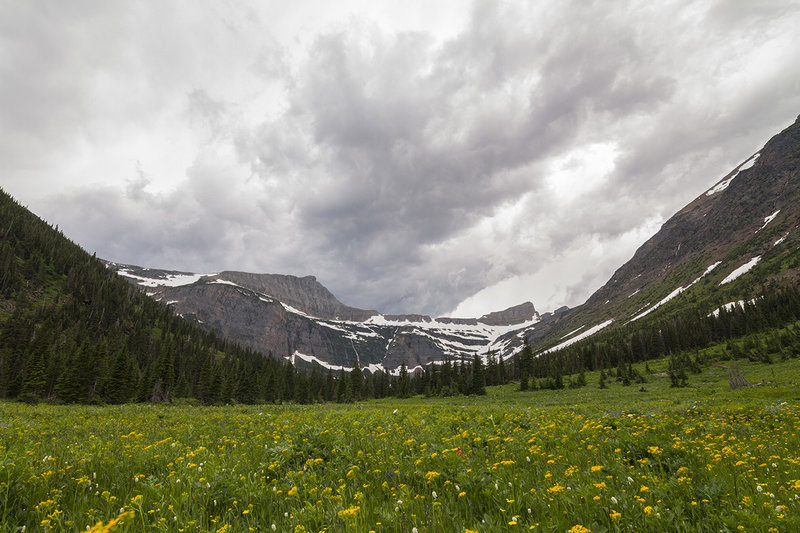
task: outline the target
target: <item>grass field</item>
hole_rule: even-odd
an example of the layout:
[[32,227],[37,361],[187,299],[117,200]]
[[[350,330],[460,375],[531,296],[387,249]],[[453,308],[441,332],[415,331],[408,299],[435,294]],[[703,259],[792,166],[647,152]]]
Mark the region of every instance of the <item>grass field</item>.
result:
[[210,407],[129,405],[109,407],[0,404],[0,531],[82,531],[88,528],[139,531],[522,531],[594,532],[615,531],[800,531],[800,389],[800,360],[771,365],[738,363],[748,379],[763,385],[731,392],[724,367],[714,366],[690,378],[690,387],[671,390],[668,378],[660,375],[667,362],[650,362],[649,383],[624,387],[610,380],[608,389],[597,388],[598,375],[587,374],[588,386],[575,390],[515,392],[513,386],[490,388],[488,397],[388,400],[351,405]]

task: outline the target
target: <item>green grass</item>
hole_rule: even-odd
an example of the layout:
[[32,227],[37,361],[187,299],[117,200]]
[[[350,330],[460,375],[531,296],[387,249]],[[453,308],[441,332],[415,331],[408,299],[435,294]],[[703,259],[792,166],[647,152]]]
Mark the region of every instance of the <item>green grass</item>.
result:
[[352,405],[206,407],[130,405],[109,407],[0,404],[0,531],[77,531],[111,525],[130,531],[250,531],[369,531],[582,531],[576,525],[594,531],[796,531],[800,529],[800,394],[795,384],[800,378],[800,360],[767,365],[741,361],[737,363],[750,382],[769,382],[756,387],[730,391],[725,368],[714,366],[690,377],[689,388],[670,389],[665,360],[649,362],[648,384],[624,387],[609,378],[609,389],[598,389],[598,373],[587,373],[588,386],[576,390],[517,392],[514,385],[490,388],[487,397],[387,399]]

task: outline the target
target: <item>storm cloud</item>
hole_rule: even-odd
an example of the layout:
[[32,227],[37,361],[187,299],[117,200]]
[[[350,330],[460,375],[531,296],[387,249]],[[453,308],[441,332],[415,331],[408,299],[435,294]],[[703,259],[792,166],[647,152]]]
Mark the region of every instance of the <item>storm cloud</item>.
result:
[[800,113],[799,2],[541,2],[405,3],[352,1],[332,3],[253,2],[227,6],[211,1],[162,4],[33,2],[6,6],[0,26],[0,156],[4,166],[2,187],[99,257],[146,266],[208,272],[230,269],[315,276],[346,304],[389,312],[476,315],[531,299],[540,311],[583,302],[673,213],[712,185]]

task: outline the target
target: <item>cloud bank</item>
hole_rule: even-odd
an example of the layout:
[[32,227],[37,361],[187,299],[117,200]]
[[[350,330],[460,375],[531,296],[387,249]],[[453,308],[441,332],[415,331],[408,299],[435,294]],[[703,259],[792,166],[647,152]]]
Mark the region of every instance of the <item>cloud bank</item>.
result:
[[253,2],[232,7],[209,1],[162,4],[13,4],[0,22],[0,157],[5,167],[2,187],[98,256],[122,262],[195,271],[234,270],[314,275],[346,304],[388,312],[475,315],[530,300],[541,310],[581,303],[671,215],[750,155],[800,113],[800,65],[794,56],[800,47],[798,2],[496,2],[439,4],[435,11],[424,3],[353,2],[331,5],[306,2],[293,5]]

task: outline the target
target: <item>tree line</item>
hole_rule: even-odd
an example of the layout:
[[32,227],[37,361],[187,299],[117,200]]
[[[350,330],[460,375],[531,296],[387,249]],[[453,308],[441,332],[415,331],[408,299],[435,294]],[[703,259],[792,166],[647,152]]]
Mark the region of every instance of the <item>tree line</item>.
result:
[[[800,355],[800,332],[794,328],[780,329],[800,320],[800,293],[795,285],[761,287],[758,296],[731,306],[721,306],[713,311],[695,306],[666,317],[652,319],[648,322],[631,324],[611,331],[599,333],[563,349],[534,358],[531,374],[541,378],[552,377],[556,371],[566,375],[612,368],[623,374],[631,364],[668,356],[676,370],[692,368],[703,362],[689,361],[690,353],[715,344],[723,344],[726,358],[746,357],[754,361],[771,362],[770,354],[778,354],[784,359]],[[763,333],[757,342],[753,337],[753,333]]]

